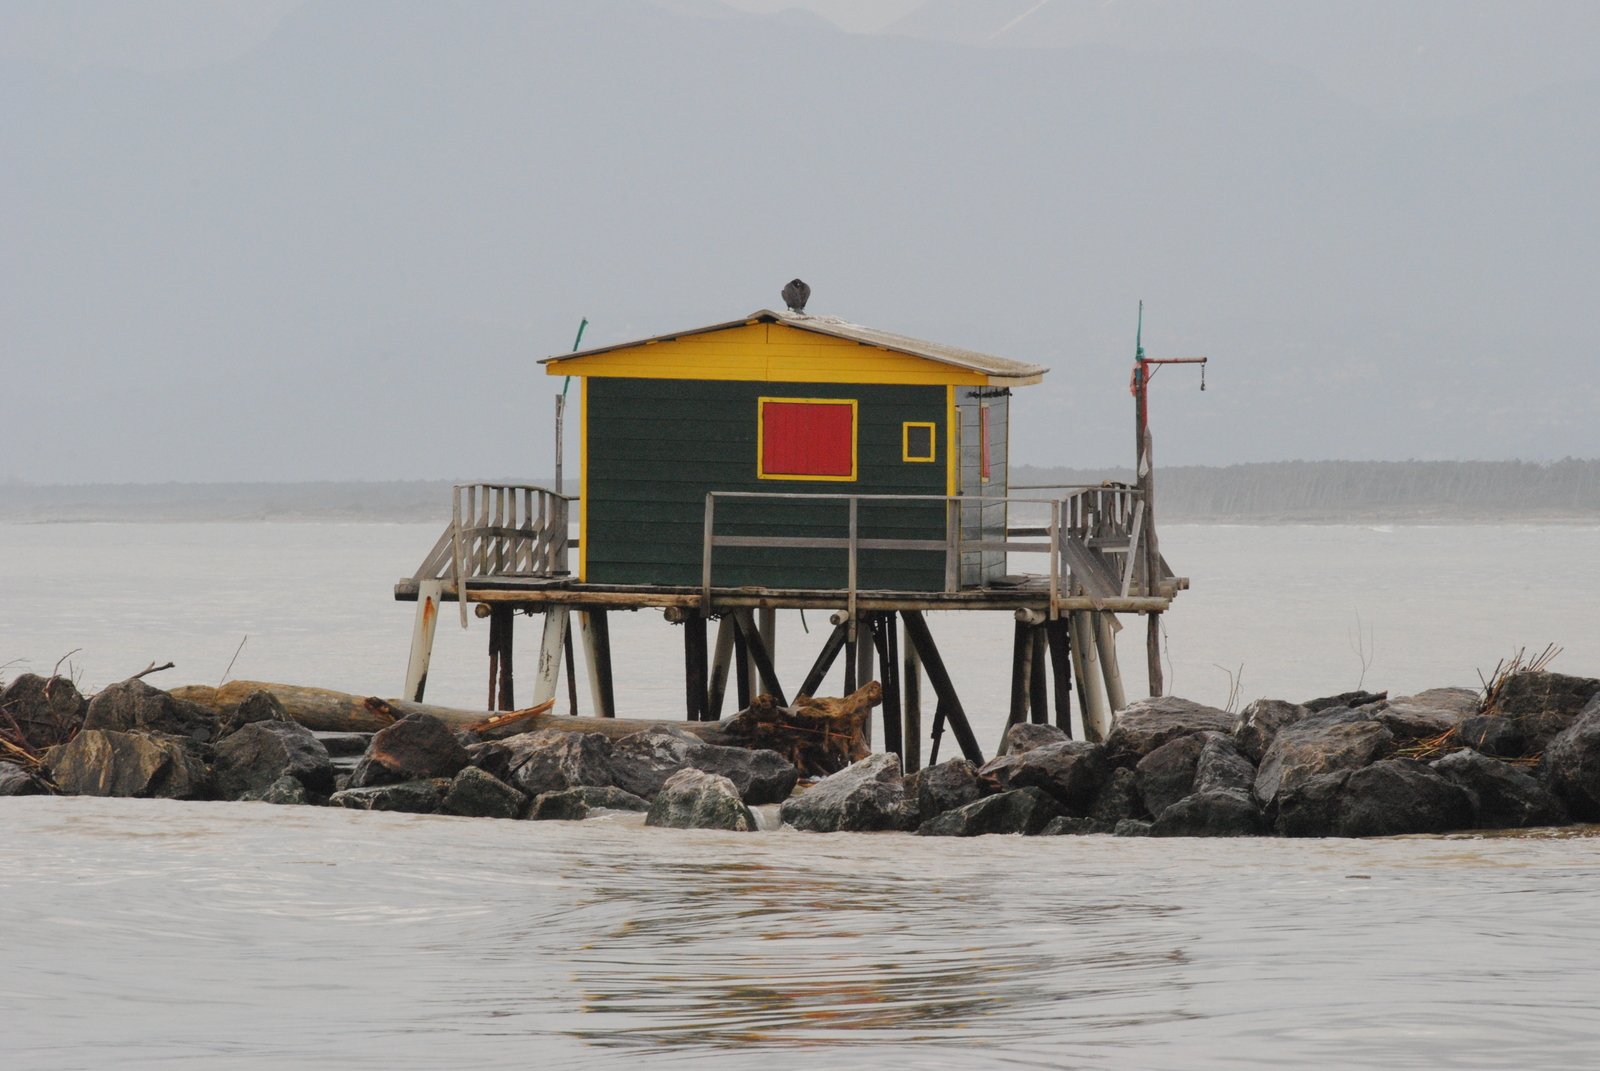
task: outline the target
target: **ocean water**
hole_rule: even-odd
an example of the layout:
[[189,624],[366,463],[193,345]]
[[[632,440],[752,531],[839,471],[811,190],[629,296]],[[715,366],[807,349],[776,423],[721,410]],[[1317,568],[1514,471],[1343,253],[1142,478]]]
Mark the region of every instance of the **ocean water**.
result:
[[[636,817],[575,823],[494,822],[235,804],[28,798],[0,802],[0,1067],[39,1068],[558,1066],[1195,1068],[1274,1067],[1580,1067],[1594,1064],[1600,1020],[1592,995],[1600,935],[1590,918],[1600,856],[1594,828],[1517,835],[1304,842],[995,837],[955,842],[901,836],[644,830]],[[1206,701],[1468,684],[1518,647],[1564,646],[1554,668],[1600,674],[1600,631],[1591,600],[1600,580],[1600,527],[1172,527],[1163,550],[1194,585],[1167,617],[1173,691]],[[389,585],[412,570],[438,534],[434,525],[0,525],[0,675],[70,669],[87,690],[168,659],[161,685],[256,677],[393,695],[402,679],[412,608],[391,602]],[[931,621],[988,751],[1004,717],[1010,618],[944,614]],[[681,683],[675,632],[655,614],[620,614],[613,628],[623,714],[677,716]],[[428,698],[481,707],[485,688],[483,622],[462,633],[446,615]],[[781,622],[780,673],[793,680],[822,641],[819,614],[804,634],[797,615]],[[1128,628],[1123,663],[1137,693],[1143,629]],[[529,665],[535,631],[523,622],[520,658]]]

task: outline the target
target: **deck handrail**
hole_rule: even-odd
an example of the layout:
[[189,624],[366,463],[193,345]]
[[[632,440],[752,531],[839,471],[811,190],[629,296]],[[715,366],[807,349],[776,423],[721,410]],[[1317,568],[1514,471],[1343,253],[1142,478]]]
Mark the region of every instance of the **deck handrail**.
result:
[[[453,486],[451,522],[412,578],[419,581],[450,580],[459,595],[466,580],[503,577],[507,578],[554,577],[568,574],[570,505],[578,498],[536,485],[477,482]],[[464,624],[466,599],[459,599]]]
[[[838,550],[847,552],[847,585],[843,590],[850,619],[854,620],[858,588],[858,557],[861,550],[941,551],[945,557],[945,593],[959,591],[961,554],[971,551],[1040,552],[1049,553],[1050,616],[1056,618],[1063,595],[1128,596],[1134,594],[1159,594],[1158,587],[1142,575],[1143,503],[1141,491],[1123,484],[1084,485],[1062,498],[1036,498],[1019,496],[708,491],[705,502],[701,587],[703,608],[711,607],[714,549],[720,546]],[[837,501],[847,504],[847,528],[845,537],[716,535],[717,499]],[[859,504],[876,501],[943,503],[947,510],[945,539],[863,538],[860,533]],[[1043,530],[1008,529],[1005,539],[969,539],[961,533],[960,505],[994,503],[1048,506],[1050,520]],[[1015,535],[1046,535],[1044,542],[1018,540]]]

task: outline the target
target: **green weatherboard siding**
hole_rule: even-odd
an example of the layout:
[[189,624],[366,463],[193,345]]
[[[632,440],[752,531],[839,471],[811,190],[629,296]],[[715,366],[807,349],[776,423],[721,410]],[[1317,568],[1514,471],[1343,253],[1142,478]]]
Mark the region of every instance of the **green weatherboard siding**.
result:
[[[942,430],[947,422],[945,388],[938,386],[842,385],[596,378],[587,381],[586,579],[593,583],[699,585],[707,491],[831,494],[944,494],[947,469],[942,432],[935,462],[904,462],[902,428],[906,421],[933,422]],[[758,398],[855,398],[858,403],[857,480],[760,480],[757,475]],[[837,589],[847,582],[847,555],[843,549],[718,548],[713,579],[715,585]],[[717,505],[717,534],[843,537],[847,534],[847,503],[720,499]],[[918,591],[943,590],[943,552],[862,551],[859,557],[858,587]],[[939,503],[861,503],[858,521],[862,537],[944,539],[944,507]]]

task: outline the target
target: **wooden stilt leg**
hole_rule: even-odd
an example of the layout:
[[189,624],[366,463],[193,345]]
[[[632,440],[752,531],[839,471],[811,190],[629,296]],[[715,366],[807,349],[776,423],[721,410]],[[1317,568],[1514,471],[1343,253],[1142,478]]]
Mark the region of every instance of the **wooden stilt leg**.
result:
[[1009,710],[1006,725],[1007,732],[1011,726],[1026,720],[1029,697],[1029,684],[1031,676],[1032,639],[1029,625],[1019,621],[1014,625],[1014,637]]
[[788,705],[770,657],[751,610],[735,611],[735,622],[744,641],[750,663],[755,665],[762,690],[773,697],[781,707]]
[[746,671],[750,663],[747,642],[734,612],[730,612],[724,619],[729,621],[733,631],[733,676],[735,681],[737,710],[743,711],[749,708],[752,699],[750,674]]
[[[874,641],[876,620],[873,614],[861,614],[858,619],[856,653],[857,657],[856,670],[857,687],[862,686],[873,678],[873,669]],[[863,724],[863,731],[868,748],[873,748],[872,720],[868,717]]]
[[940,731],[943,722],[948,720],[965,757],[976,764],[983,764],[983,755],[921,611],[902,611],[902,618],[906,625],[907,636],[916,649],[928,676],[930,684],[938,698],[930,762],[936,762]]
[[1094,613],[1096,644],[1105,685],[1105,689],[1110,710],[1114,713],[1125,708],[1127,703],[1117,657],[1115,615],[1109,611]]
[[921,740],[922,734],[921,711],[921,663],[914,644],[907,637],[903,645],[903,671],[901,681],[902,700],[904,708],[904,720],[903,743],[904,750],[903,771],[909,774],[921,768]]
[[567,632],[567,607],[556,606],[545,610],[532,704],[536,705],[554,698],[559,683],[564,643]]
[[1055,707],[1055,724],[1072,738],[1073,734],[1071,722],[1071,670],[1068,634],[1069,628],[1067,618],[1062,618],[1047,623],[1046,630],[1053,678]]
[[882,719],[884,732],[884,751],[900,756],[904,770],[901,724],[899,663],[897,648],[898,635],[893,615],[878,615],[874,623],[873,640],[878,656],[878,677],[883,689]]
[[1092,741],[1104,740],[1111,728],[1111,713],[1105,696],[1103,676],[1099,667],[1091,611],[1075,611],[1072,616],[1071,638],[1073,659],[1084,698],[1083,708],[1086,737]]
[[564,654],[569,704],[569,713],[573,716],[577,716],[579,712],[577,678],[575,660],[575,648],[570,613],[565,622],[565,632],[563,638]]
[[824,645],[823,649],[799,689],[798,696],[815,696],[840,652],[845,646],[848,633],[848,626],[842,624],[834,627]]
[[1049,724],[1049,699],[1046,628],[1041,625],[1030,627],[1031,654],[1030,663],[1030,721],[1035,724]]
[[859,687],[858,678],[859,656],[859,634],[852,630],[849,621],[842,626],[850,633],[847,639],[845,647],[845,676],[843,692],[846,695],[852,694]]
[[489,620],[488,651],[488,692],[485,709],[496,710],[500,661],[501,635],[503,618],[501,612],[491,612]]
[[584,640],[586,663],[590,679],[591,700],[595,717],[616,717],[609,636],[608,614],[604,609],[580,612],[580,626]]
[[709,707],[708,695],[707,650],[708,631],[706,619],[695,612],[683,620],[684,634],[686,707],[687,721],[705,721]]
[[515,696],[513,662],[514,610],[511,606],[496,606],[491,610],[490,623],[491,669],[490,674],[490,704],[488,709],[506,711],[515,710]]
[[403,692],[404,697],[414,702],[421,702],[424,696],[440,607],[440,601],[443,585],[440,580],[420,581],[417,600],[417,609]]
[[736,630],[731,617],[725,615],[719,618],[704,720],[718,720],[721,716],[730,670],[734,659]]
[[1160,613],[1152,612],[1147,615],[1147,668],[1150,697],[1161,697],[1164,693],[1164,684],[1161,663],[1160,640]]

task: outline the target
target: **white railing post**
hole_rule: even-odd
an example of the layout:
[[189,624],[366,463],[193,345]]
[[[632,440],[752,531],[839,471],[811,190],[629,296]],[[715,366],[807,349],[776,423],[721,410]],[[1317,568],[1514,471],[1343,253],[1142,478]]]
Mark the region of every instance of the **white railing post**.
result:
[[858,497],[850,496],[848,502],[848,585],[847,606],[849,617],[849,638],[854,639],[856,627],[857,583],[858,573],[857,550],[858,526]]
[[703,616],[709,616],[711,608],[711,596],[715,492],[707,492],[705,505],[702,566],[702,598],[701,611]]

